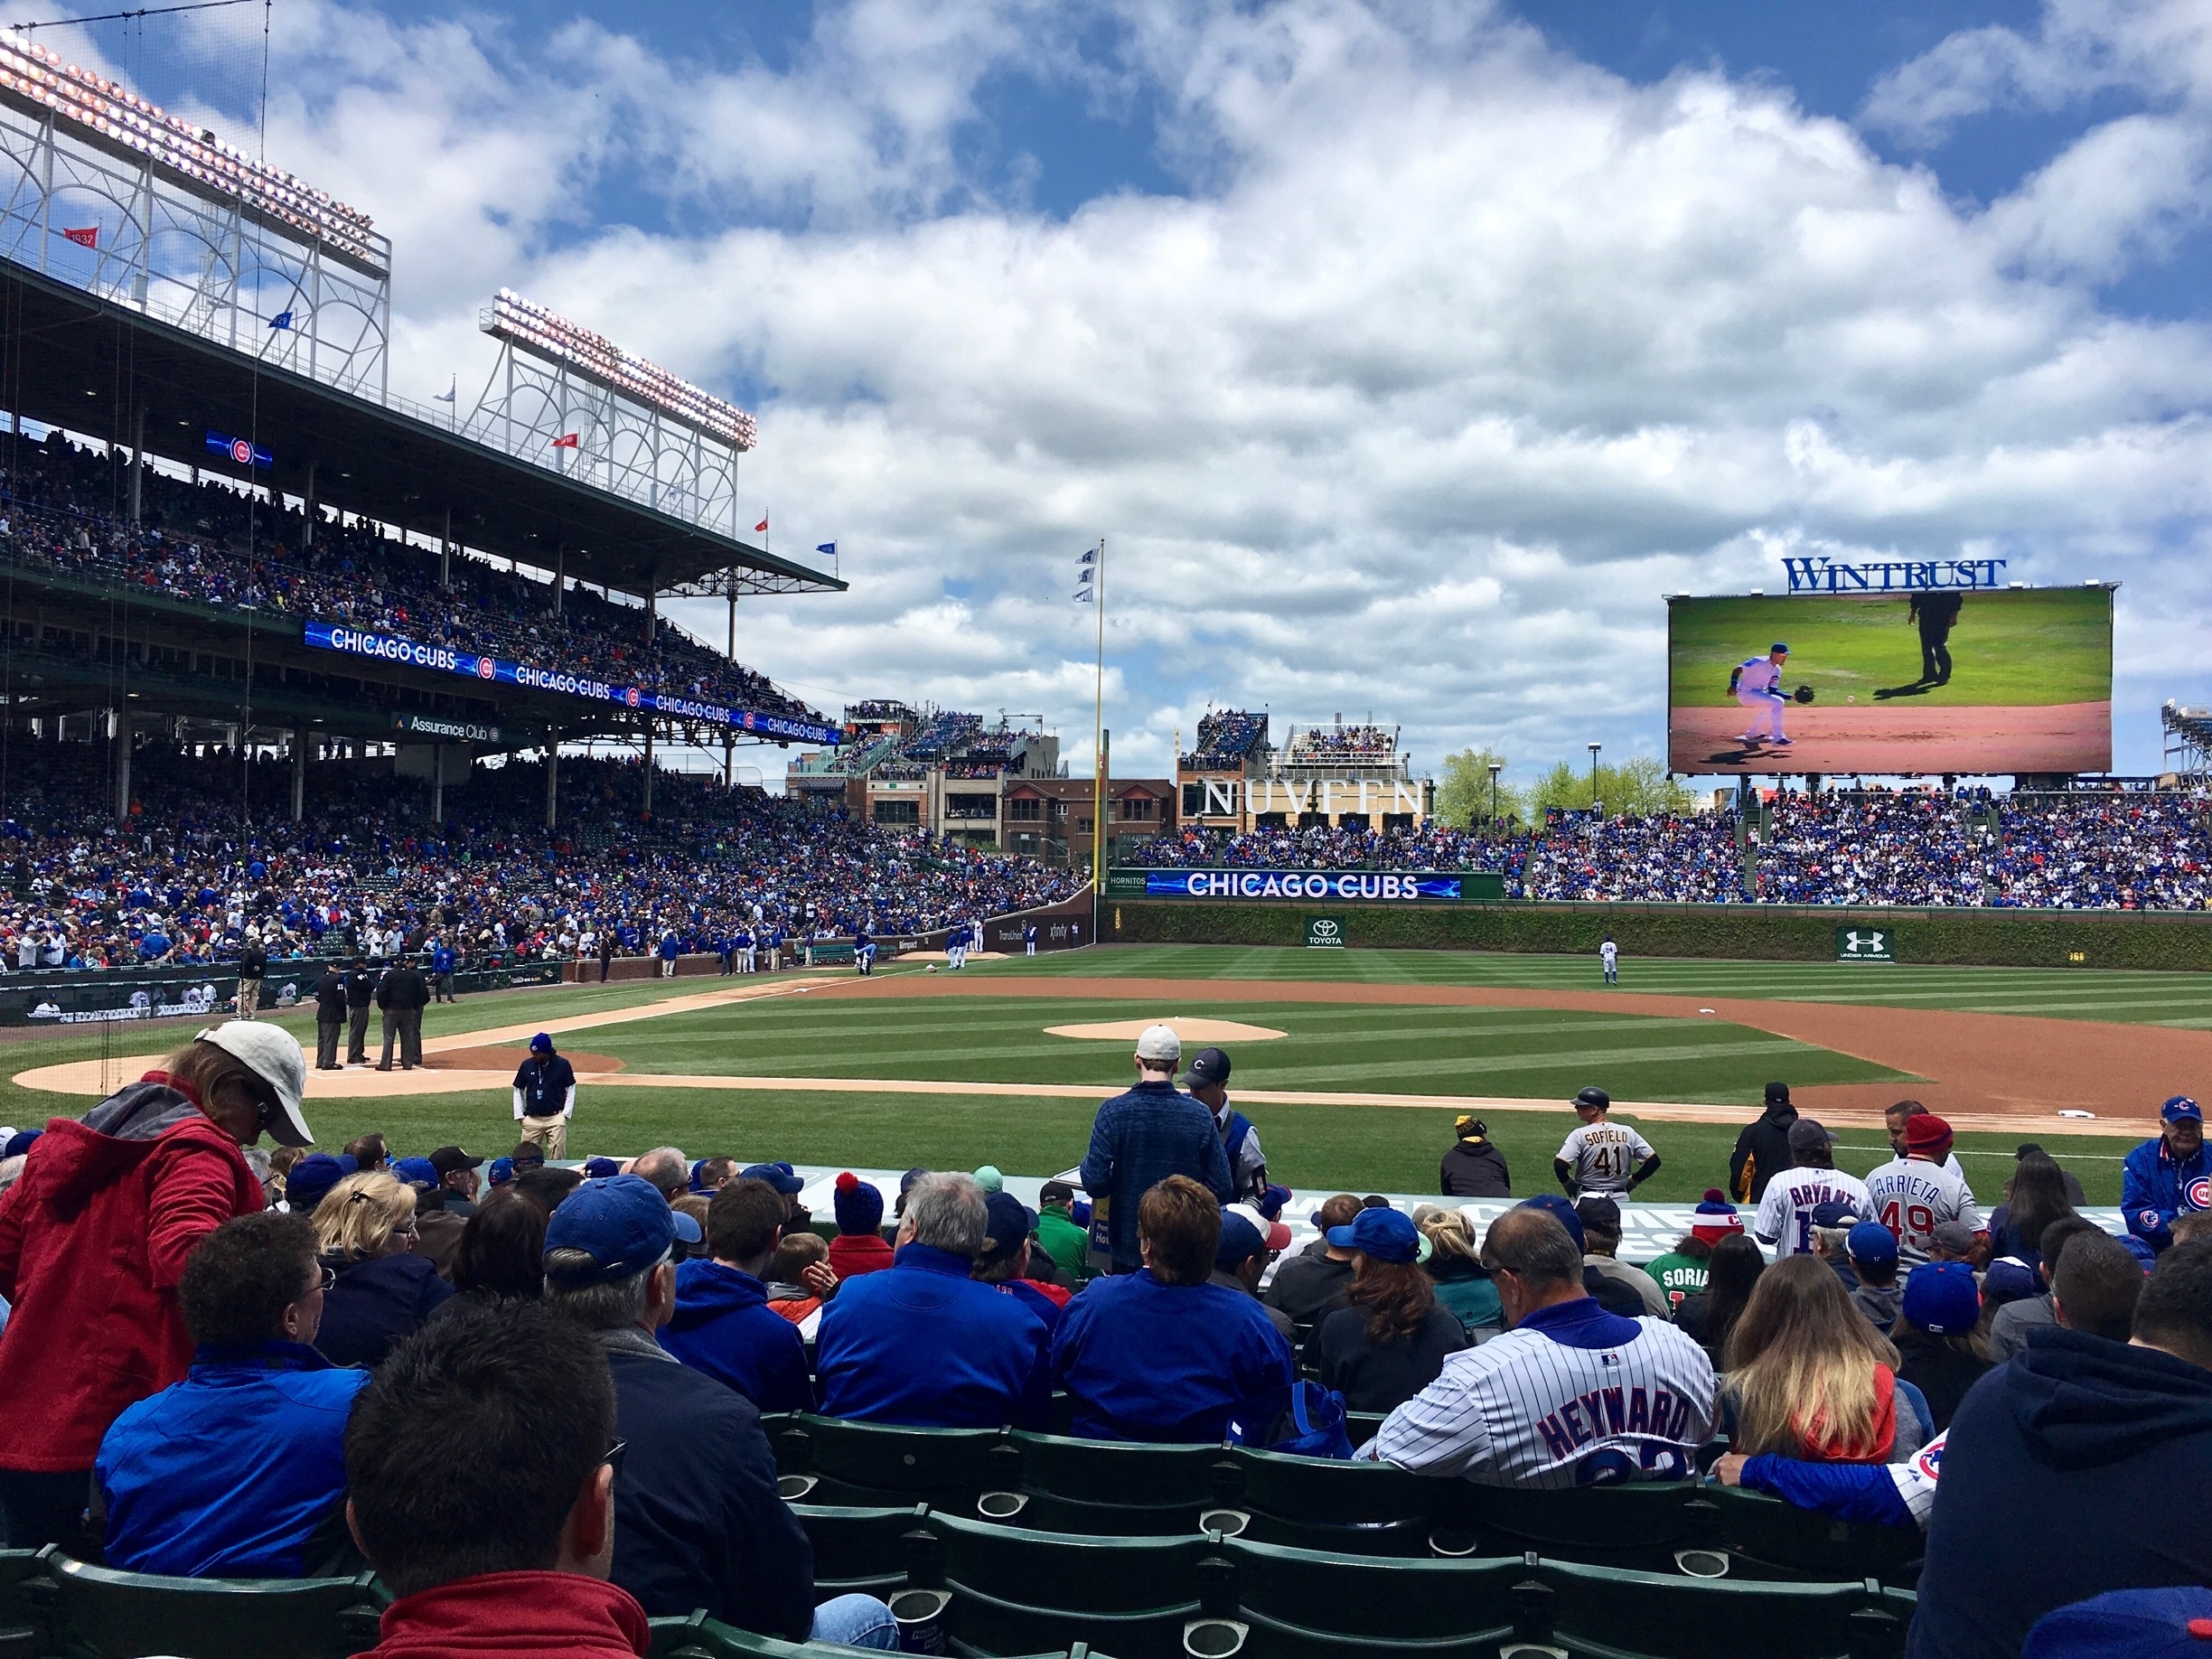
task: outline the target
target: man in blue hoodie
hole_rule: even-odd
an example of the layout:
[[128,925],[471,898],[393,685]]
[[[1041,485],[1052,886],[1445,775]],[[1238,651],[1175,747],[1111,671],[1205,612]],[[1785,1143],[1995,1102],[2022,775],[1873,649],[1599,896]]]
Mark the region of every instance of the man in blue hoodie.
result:
[[226,1222],[192,1252],[177,1292],[196,1350],[187,1379],[128,1408],[106,1432],[95,1467],[108,1564],[126,1570],[187,1577],[295,1578],[321,1573],[345,1552],[343,1435],[355,1393],[370,1380],[367,1371],[333,1368],[313,1347],[326,1285],[313,1228],[304,1216],[267,1212]]
[[676,1270],[676,1309],[661,1337],[662,1345],[684,1364],[706,1372],[741,1393],[764,1413],[811,1410],[812,1389],[798,1326],[768,1308],[763,1279],[781,1240],[788,1211],[786,1197],[764,1180],[737,1178],[715,1192],[705,1225],[708,1258],[685,1261]]
[[1143,1195],[1172,1175],[1188,1176],[1214,1193],[1218,1205],[1234,1200],[1232,1171],[1212,1114],[1206,1106],[1176,1090],[1173,1079],[1181,1054],[1180,1039],[1171,1026],[1156,1023],[1140,1035],[1134,1057],[1139,1075],[1135,1087],[1101,1105],[1079,1176],[1094,1204],[1105,1205],[1114,1272],[1133,1274],[1139,1266],[1138,1209]]
[[2183,1095],[2167,1100],[2160,1111],[2161,1134],[2133,1148],[2124,1159],[2121,1207],[2130,1231],[2159,1251],[2171,1244],[2171,1226],[2178,1214],[2212,1210],[2212,1152],[2205,1145],[2202,1111],[2196,1101]]
[[823,1311],[817,1338],[816,1373],[823,1412],[841,1418],[924,1427],[1043,1427],[1049,1410],[1045,1326],[1025,1304],[970,1276],[989,1234],[986,1197],[975,1179],[962,1173],[922,1175],[906,1194],[893,1267],[845,1282]]

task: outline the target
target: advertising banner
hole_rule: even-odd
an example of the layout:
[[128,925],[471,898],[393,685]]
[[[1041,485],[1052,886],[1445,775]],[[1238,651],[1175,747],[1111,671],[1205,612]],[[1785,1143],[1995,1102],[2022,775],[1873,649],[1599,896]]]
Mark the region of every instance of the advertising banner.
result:
[[1339,916],[1308,916],[1306,928],[1306,944],[1308,948],[1341,949],[1346,945],[1345,919]]
[[2113,589],[2105,584],[2077,587],[1968,590],[1954,587],[1669,599],[1669,770],[1680,774],[1927,774],[2064,773],[2109,770],[2112,759]]
[[1895,962],[1897,942],[1895,929],[1883,927],[1837,927],[1834,936],[1834,959],[1839,961],[1878,963]]
[[1173,869],[1109,871],[1107,897],[1234,902],[1277,899],[1346,901],[1407,904],[1495,901],[1503,898],[1503,877],[1495,872],[1278,871]]
[[506,684],[662,714],[757,735],[833,745],[841,741],[841,728],[776,714],[735,708],[623,686],[582,675],[480,655],[318,620],[305,624],[305,643],[309,647],[453,674],[487,683]]

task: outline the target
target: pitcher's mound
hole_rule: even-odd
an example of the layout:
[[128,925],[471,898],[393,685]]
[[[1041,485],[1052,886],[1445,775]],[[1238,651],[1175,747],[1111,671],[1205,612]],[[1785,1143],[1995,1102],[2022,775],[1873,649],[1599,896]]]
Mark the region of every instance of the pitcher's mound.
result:
[[1286,1036],[1282,1030],[1217,1018],[1171,1017],[1160,1020],[1140,1019],[1066,1025],[1045,1028],[1047,1035],[1077,1039],[1135,1041],[1151,1024],[1166,1024],[1175,1030],[1186,1048],[1192,1045],[1240,1041],[1264,1041]]
[[[429,1069],[451,1070],[513,1071],[530,1057],[530,1051],[524,1046],[483,1045],[448,1049],[426,1054],[423,1064]],[[578,1074],[615,1073],[623,1069],[623,1061],[609,1055],[559,1050]]]

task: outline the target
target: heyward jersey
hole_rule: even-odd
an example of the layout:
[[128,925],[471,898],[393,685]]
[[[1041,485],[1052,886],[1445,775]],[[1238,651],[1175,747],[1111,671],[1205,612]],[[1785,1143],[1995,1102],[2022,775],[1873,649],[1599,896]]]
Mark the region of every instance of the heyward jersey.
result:
[[1581,1193],[1626,1193],[1629,1188],[1629,1176],[1654,1153],[1650,1144],[1632,1128],[1606,1120],[1579,1126],[1568,1136],[1557,1158],[1570,1167],[1576,1186]]
[[1830,1168],[1799,1167],[1785,1171],[1770,1180],[1757,1212],[1754,1229],[1760,1241],[1776,1246],[1777,1258],[1811,1251],[1812,1212],[1822,1204],[1835,1202],[1849,1204],[1859,1220],[1875,1219],[1868,1188],[1853,1175]]
[[[1539,1311],[1533,1318],[1481,1345],[1449,1355],[1437,1382],[1392,1412],[1361,1456],[1433,1475],[1456,1475],[1481,1484],[1550,1489],[1636,1480],[1677,1480],[1694,1476],[1696,1451],[1712,1434],[1717,1383],[1708,1356],[1692,1338],[1664,1321],[1608,1316],[1587,1298]],[[1595,1339],[1609,1345],[1577,1345]]]
[[1877,1168],[1867,1177],[1866,1184],[1874,1215],[1898,1237],[1900,1272],[1929,1261],[1935,1228],[1945,1221],[1960,1221],[1971,1233],[1983,1231],[1983,1222],[1964,1178],[1948,1167],[1899,1158]]

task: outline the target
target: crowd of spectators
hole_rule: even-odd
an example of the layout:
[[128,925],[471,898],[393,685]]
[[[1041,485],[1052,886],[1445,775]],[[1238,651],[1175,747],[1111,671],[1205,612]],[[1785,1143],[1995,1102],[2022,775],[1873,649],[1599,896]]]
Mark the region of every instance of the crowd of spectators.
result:
[[190,758],[148,745],[134,756],[134,813],[127,828],[113,822],[103,744],[32,743],[15,734],[6,753],[10,792],[0,836],[9,889],[0,896],[0,969],[230,962],[252,939],[272,958],[357,954],[377,961],[446,947],[461,970],[565,959],[717,951],[741,936],[757,948],[818,938],[918,931],[984,919],[1069,897],[1076,878],[1024,858],[882,828],[698,775],[659,774],[651,819],[643,812],[643,768],[634,762],[573,757],[561,760],[562,827],[542,830],[543,772],[534,762],[473,769],[467,784],[445,791],[445,822],[430,823],[426,784],[393,777],[389,761],[330,761],[311,766],[304,820],[288,822],[289,764]]
[[310,539],[303,515],[260,503],[249,510],[245,498],[219,483],[192,484],[148,470],[142,477],[141,524],[115,511],[117,480],[112,461],[54,439],[43,445],[19,441],[13,470],[0,474],[0,557],[173,599],[333,623],[605,680],[613,684],[816,721],[825,717],[662,620],[647,639],[647,613],[576,583],[561,594],[557,615],[552,585],[463,554],[443,562],[439,552],[390,538],[365,523],[341,524],[324,509]]
[[1345,726],[1340,724],[1326,727],[1311,727],[1295,734],[1287,750],[1286,762],[1292,764],[1339,762],[1356,764],[1383,764],[1395,760],[1398,753],[1398,728],[1369,724]]
[[1242,710],[1217,710],[1201,717],[1195,737],[1195,749],[1181,756],[1184,767],[1197,770],[1228,770],[1242,765],[1264,740],[1268,730],[1268,715]]

